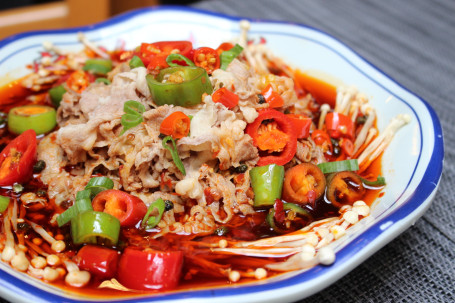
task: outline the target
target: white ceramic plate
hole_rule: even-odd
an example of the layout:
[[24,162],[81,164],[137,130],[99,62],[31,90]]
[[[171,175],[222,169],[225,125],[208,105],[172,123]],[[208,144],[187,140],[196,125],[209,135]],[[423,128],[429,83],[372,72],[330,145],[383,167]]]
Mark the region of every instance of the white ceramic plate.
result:
[[[354,85],[369,97],[378,114],[378,127],[381,131],[395,115],[401,113],[410,114],[412,122],[399,131],[383,156],[383,172],[387,181],[384,195],[374,205],[371,216],[348,231],[347,235],[333,244],[337,259],[333,266],[317,266],[304,272],[294,272],[263,281],[247,284],[233,285],[211,289],[189,290],[158,295],[120,299],[125,302],[248,302],[281,302],[297,300],[310,295],[329,285],[347,273],[406,229],[418,219],[429,206],[437,188],[441,176],[443,160],[443,141],[440,123],[434,111],[425,101],[408,91],[337,40],[318,30],[301,25],[253,20],[249,38],[265,37],[268,45],[275,54],[282,57],[296,67],[306,70],[316,70],[342,80],[345,85]],[[126,48],[132,48],[144,41],[175,40],[192,40],[195,46],[199,45],[216,47],[222,42],[235,38],[239,33],[238,18],[179,7],[161,7],[134,11],[93,26],[76,29],[24,33],[0,41],[0,85],[27,74],[24,65],[38,56],[43,41],[50,41],[64,50],[76,50],[81,48],[76,36],[77,31],[83,31],[90,40],[113,50],[120,40],[126,41]],[[2,297],[17,302],[65,301],[70,302],[93,300],[67,293],[12,269],[7,265],[0,263],[0,293]]]

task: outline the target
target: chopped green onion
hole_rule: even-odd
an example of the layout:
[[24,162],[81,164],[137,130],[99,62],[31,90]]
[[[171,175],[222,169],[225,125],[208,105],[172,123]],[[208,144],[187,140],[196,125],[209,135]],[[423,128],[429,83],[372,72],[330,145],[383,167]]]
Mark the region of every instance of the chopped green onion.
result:
[[143,117],[139,115],[128,114],[124,114],[121,118],[121,123],[123,127],[123,129],[121,133],[121,135],[128,130],[138,125],[143,122]]
[[358,163],[357,159],[351,159],[349,160],[338,161],[332,162],[327,162],[318,164],[318,166],[324,174],[325,174],[344,171],[355,171],[359,169]]
[[141,103],[133,100],[129,100],[124,103],[124,107],[123,108],[125,113],[129,114],[138,115],[142,115],[145,111],[145,106]]
[[176,60],[180,61],[184,61],[188,66],[195,66],[195,64],[188,58],[180,54],[171,54],[166,57],[166,63],[170,66],[180,66],[180,64],[176,63],[172,62]]
[[89,210],[93,210],[92,203],[91,204],[91,199],[85,199],[87,198],[83,199],[76,200],[75,205],[78,213],[81,213]]
[[104,243],[110,245],[116,245],[118,241],[120,230],[120,222],[116,217],[104,212],[86,211],[81,213],[80,213],[71,220],[71,233],[74,244],[81,244],[86,243],[97,244],[99,239]]
[[135,55],[135,56],[132,57],[129,63],[129,67],[132,69],[139,67],[145,67],[144,63],[142,61],[139,57]]
[[378,187],[385,186],[386,184],[385,179],[384,177],[379,175],[375,181],[371,181],[363,178],[359,176],[361,180],[365,185],[373,187]]
[[[81,191],[78,191],[76,194],[76,202],[77,200],[86,199],[90,199],[91,197],[91,191],[87,189]],[[99,182],[98,180],[97,182]],[[90,184],[90,181],[89,182]]]
[[223,70],[226,70],[229,64],[243,51],[243,47],[242,47],[238,44],[237,43],[234,47],[227,51],[222,52],[220,55],[221,66],[219,67]]
[[113,181],[107,177],[102,176],[104,177],[97,177],[91,178],[87,185],[85,189],[90,191],[91,195],[89,196],[92,198],[102,191],[109,189],[113,189],[114,185]]
[[121,135],[127,130],[136,126],[143,122],[143,119],[142,114],[145,110],[145,106],[139,102],[132,100],[130,100],[124,103],[124,110],[125,114],[121,116],[121,123],[123,127],[123,129],[121,133]]
[[4,212],[7,208],[10,202],[10,197],[2,196],[0,194],[0,212]]
[[62,213],[57,216],[56,220],[58,224],[59,228],[60,227],[71,221],[78,213],[77,208],[74,206],[72,206],[70,207]]
[[59,85],[59,86],[54,87],[49,90],[49,95],[51,99],[52,103],[55,107],[57,107],[59,106],[64,94],[66,93],[66,90],[63,85]]
[[84,66],[83,69],[84,71],[88,71],[94,74],[104,75],[108,73],[108,72],[112,70],[112,61],[107,59],[102,59],[96,58],[98,59],[90,59],[86,61]]
[[[184,166],[178,154],[178,153],[175,141],[171,136],[167,136],[163,139],[162,144],[163,148],[167,149],[171,153],[173,160],[173,161],[177,168],[181,171],[183,175],[186,175],[185,167]],[[172,147],[167,144],[168,140],[172,142]]]
[[[141,226],[143,228],[154,228],[160,221],[165,210],[165,203],[163,199],[159,198],[149,206],[147,211],[142,221]],[[157,215],[151,216],[152,213],[155,208],[158,212],[159,213]]]
[[103,83],[107,85],[110,85],[111,83],[111,81],[106,78],[100,77],[102,78],[98,78],[94,81],[97,83]]

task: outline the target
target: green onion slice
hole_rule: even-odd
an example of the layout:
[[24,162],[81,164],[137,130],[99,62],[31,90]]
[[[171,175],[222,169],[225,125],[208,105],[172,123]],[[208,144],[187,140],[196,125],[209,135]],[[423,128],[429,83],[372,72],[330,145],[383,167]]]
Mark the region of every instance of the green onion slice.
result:
[[385,186],[386,184],[385,179],[384,177],[379,175],[375,181],[371,181],[363,178],[359,176],[361,180],[365,185],[373,187],[378,187]]
[[121,135],[128,130],[138,125],[143,122],[143,117],[139,115],[129,114],[123,114],[121,118],[121,123],[123,127],[123,129],[121,133]]
[[129,67],[132,69],[139,67],[145,67],[144,63],[142,61],[139,57],[135,55],[135,56],[132,57],[129,63]]
[[88,71],[94,74],[104,75],[108,73],[108,72],[112,70],[112,61],[108,59],[102,59],[96,58],[98,59],[90,59],[86,61],[84,66],[83,69],[84,71]]
[[142,115],[145,111],[145,106],[141,103],[133,100],[129,100],[124,103],[124,112],[127,114],[138,115]]
[[357,159],[352,159],[348,160],[339,161],[331,162],[327,162],[318,164],[318,166],[324,174],[325,174],[344,171],[356,171],[360,168],[359,167]]
[[7,208],[9,205],[10,201],[10,197],[2,196],[0,194],[0,212],[4,212]]
[[[179,156],[176,145],[175,140],[170,136],[165,136],[167,137],[163,138],[162,145],[165,149],[169,150],[172,156],[173,160],[174,163],[177,167],[182,173],[183,175],[187,175],[186,174],[185,168]],[[172,143],[172,147],[167,144],[170,140]]]
[[[143,228],[154,228],[160,221],[165,210],[165,203],[163,199],[159,198],[149,206],[147,211],[142,221],[141,226]],[[152,213],[155,208],[158,212],[159,213],[157,215],[151,216]]]
[[57,216],[56,220],[58,224],[59,228],[60,227],[71,221],[73,218],[77,216],[78,212],[76,207],[75,206],[71,206],[71,207],[64,211],[64,212]]
[[195,64],[188,58],[180,54],[171,54],[166,57],[166,63],[170,66],[180,66],[180,64],[172,62],[175,61],[183,61],[189,66],[195,66]]
[[113,189],[114,185],[113,181],[107,177],[102,176],[104,177],[97,177],[91,178],[87,185],[84,189],[90,191],[90,197],[92,198],[102,191],[109,189]]
[[227,51],[222,52],[220,55],[220,59],[221,63],[220,67],[222,70],[226,70],[229,64],[243,51],[243,47],[242,47],[238,44],[236,44],[233,48]]
[[103,83],[107,85],[110,85],[111,83],[111,81],[106,78],[102,77],[100,78],[98,78],[94,81],[97,83]]

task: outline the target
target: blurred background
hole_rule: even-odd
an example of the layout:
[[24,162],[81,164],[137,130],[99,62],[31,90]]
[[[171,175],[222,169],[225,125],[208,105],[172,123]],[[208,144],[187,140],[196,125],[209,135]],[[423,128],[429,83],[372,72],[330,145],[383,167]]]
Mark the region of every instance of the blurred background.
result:
[[134,9],[142,7],[160,5],[185,5],[196,2],[198,0],[15,0],[13,1],[0,1],[0,39],[20,32],[47,29],[63,28],[79,26],[96,23],[118,14]]

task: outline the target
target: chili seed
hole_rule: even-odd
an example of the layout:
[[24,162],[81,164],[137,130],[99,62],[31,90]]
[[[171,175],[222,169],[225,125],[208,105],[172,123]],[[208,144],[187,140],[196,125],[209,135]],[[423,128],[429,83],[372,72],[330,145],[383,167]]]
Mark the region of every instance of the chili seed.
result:
[[45,190],[41,189],[37,191],[36,194],[37,196],[42,197],[46,197],[47,193]]
[[257,96],[259,100],[258,101],[259,105],[260,104],[266,103],[266,99],[265,98],[262,94],[258,94]]
[[21,184],[17,183],[15,183],[12,188],[14,192],[15,193],[17,194],[22,192],[24,189],[24,188]]
[[45,161],[41,160],[39,160],[34,164],[33,168],[33,172],[35,173],[39,173],[45,169],[46,165]]
[[229,233],[229,228],[225,226],[220,226],[222,227],[218,227],[215,231],[214,234],[218,235],[219,236],[223,236],[227,235],[228,231]]
[[242,164],[239,166],[234,168],[234,171],[237,173],[244,173],[248,170],[248,166],[246,164]]
[[18,231],[19,230],[20,230],[24,232],[30,231],[31,227],[28,223],[24,222],[21,222],[17,224]]
[[356,124],[364,124],[366,121],[368,117],[369,116],[358,116],[356,119]]
[[169,200],[165,200],[164,203],[165,201],[165,211],[168,211],[173,209],[174,207],[174,206],[173,202]]

